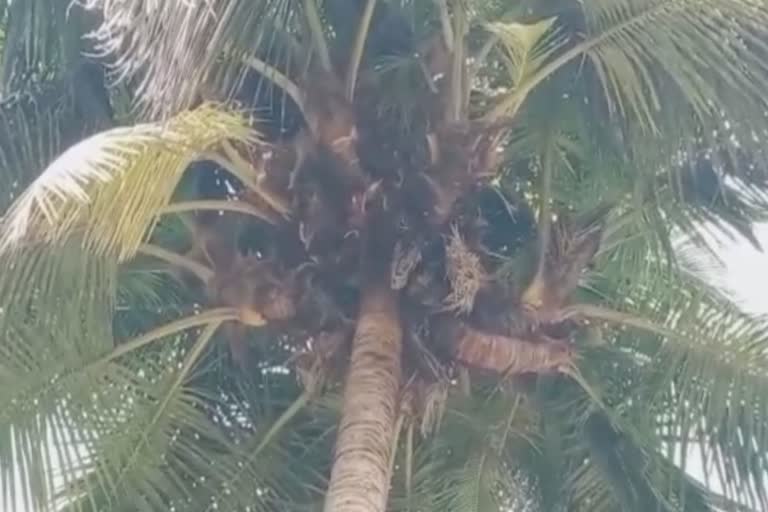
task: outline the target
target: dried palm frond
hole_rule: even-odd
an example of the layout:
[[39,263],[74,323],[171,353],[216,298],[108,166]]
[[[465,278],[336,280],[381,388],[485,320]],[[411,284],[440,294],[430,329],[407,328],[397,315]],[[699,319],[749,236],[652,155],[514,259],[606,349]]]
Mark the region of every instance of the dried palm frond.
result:
[[430,383],[424,382],[419,383],[419,403],[421,415],[420,429],[422,436],[426,437],[438,430],[446,409],[448,398],[449,382],[446,380],[438,380]]
[[431,223],[440,226],[445,225],[450,218],[457,201],[471,190],[475,184],[486,182],[495,176],[498,168],[500,154],[499,150],[508,132],[508,125],[503,122],[470,121],[439,126],[435,133],[426,134],[432,167],[421,177],[432,196],[432,208]]
[[292,358],[299,378],[305,390],[310,393],[321,391],[325,383],[336,378],[338,371],[334,366],[334,359],[341,350],[349,337],[349,333],[344,329],[332,331],[323,331],[308,339],[306,343],[307,349]]
[[578,287],[583,271],[589,266],[598,250],[602,239],[604,221],[608,208],[603,206],[590,213],[590,215],[578,220],[570,220],[562,216],[552,227],[549,243],[545,244],[546,254],[540,256],[543,260],[536,274],[522,296],[523,303],[528,309],[545,314],[554,314],[564,306],[569,295]]
[[280,321],[293,317],[296,313],[296,298],[290,277],[280,275],[277,268],[269,262],[253,256],[238,257],[226,272],[219,272],[209,285],[212,300],[239,310],[242,323],[261,327],[267,321]]
[[446,267],[447,277],[451,285],[451,292],[445,300],[447,308],[465,314],[472,311],[477,294],[489,279],[480,259],[467,245],[457,227],[453,225],[446,249]]
[[429,325],[425,321],[423,324],[409,330],[409,346],[415,349],[416,353],[412,358],[418,367],[421,375],[430,379],[439,380],[449,380],[449,369],[438,358],[426,344],[425,339],[429,337]]
[[422,257],[422,253],[420,247],[415,243],[411,243],[406,246],[402,240],[398,240],[395,245],[391,266],[390,285],[392,289],[397,290],[403,289],[407,284],[411,274],[421,261]]
[[[191,106],[204,85],[228,76],[230,84],[240,82],[245,57],[253,57],[247,53],[259,48],[269,62],[288,63],[294,58],[290,44],[284,40],[293,18],[289,0],[245,0],[229,1],[213,0],[170,2],[135,0],[82,0],[85,7],[103,12],[103,23],[91,36],[95,39],[97,51],[113,59],[114,76],[118,81],[129,80],[137,82],[137,99],[148,115],[166,117]],[[272,75],[272,66],[264,62],[271,70],[260,70],[265,77]]]

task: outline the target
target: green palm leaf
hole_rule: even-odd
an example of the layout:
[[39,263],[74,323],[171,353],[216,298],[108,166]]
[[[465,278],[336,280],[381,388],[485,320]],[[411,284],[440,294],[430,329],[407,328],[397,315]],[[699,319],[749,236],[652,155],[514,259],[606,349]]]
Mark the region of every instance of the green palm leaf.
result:
[[48,165],[63,148],[77,140],[87,128],[76,117],[74,101],[65,81],[52,81],[32,85],[5,96],[0,108],[0,164],[3,171],[0,175],[0,185],[4,192],[0,198],[0,210],[5,211],[7,207],[36,176],[43,169]]
[[[69,375],[69,370],[80,365],[82,360],[90,355],[107,353],[113,345],[108,320],[112,303],[109,287],[93,287],[97,283],[108,283],[115,269],[109,263],[92,261],[84,265],[87,258],[67,260],[70,265],[61,275],[70,284],[60,283],[69,293],[56,296],[29,293],[23,303],[12,302],[3,307],[0,373],[0,402],[2,409],[0,416],[0,486],[5,508],[13,511],[13,492],[21,492],[21,499],[16,500],[31,509],[47,510],[56,487],[52,464],[54,460],[66,467],[76,468],[83,464],[81,448],[90,434],[78,423],[79,411],[77,401],[86,398],[81,404],[88,404],[97,379],[93,370]],[[77,476],[74,472],[63,473],[64,484]]]
[[4,88],[11,89],[16,85],[36,80],[62,76],[69,72],[76,60],[80,58],[80,50],[83,43],[82,36],[87,30],[88,21],[85,11],[78,5],[73,7],[64,3],[48,0],[31,0],[27,2],[5,2],[3,6],[5,20],[4,43],[2,51],[2,83]]
[[[250,370],[236,369],[212,332],[220,322],[237,320],[237,310],[200,311],[203,287],[170,284],[161,262],[179,264],[180,233],[157,227],[158,216],[194,209],[225,210],[254,216],[272,225],[253,235],[270,243],[295,235],[296,225],[244,203],[207,199],[171,204],[188,164],[200,158],[214,161],[252,189],[259,189],[251,163],[233,149],[255,137],[243,116],[209,105],[183,112],[200,98],[236,96],[257,113],[274,100],[264,80],[292,97],[266,116],[265,127],[292,118],[325,104],[313,100],[317,65],[341,74],[350,61],[361,63],[355,132],[361,165],[378,181],[375,148],[380,144],[409,174],[393,188],[382,167],[383,198],[402,193],[422,170],[420,150],[434,110],[444,111],[427,70],[446,72],[450,60],[454,113],[472,129],[469,113],[515,122],[499,148],[505,171],[498,179],[511,217],[521,212],[520,233],[500,233],[498,246],[516,272],[510,296],[531,281],[537,244],[530,209],[539,209],[539,242],[546,242],[553,217],[579,218],[603,202],[611,205],[600,250],[569,299],[566,322],[530,326],[537,332],[573,338],[576,368],[570,375],[521,376],[503,384],[477,374],[449,388],[452,396],[439,427],[426,438],[417,434],[418,412],[402,407],[404,431],[394,464],[392,510],[500,511],[535,504],[540,510],[632,510],[707,511],[716,506],[766,508],[768,456],[768,323],[740,312],[729,296],[701,279],[673,243],[680,231],[702,244],[709,229],[752,237],[751,226],[768,212],[761,148],[765,124],[763,91],[768,83],[768,8],[762,0],[526,0],[399,1],[367,3],[366,30],[350,22],[353,0],[294,0],[165,2],[86,0],[104,18],[95,41],[109,57],[118,82],[132,89],[143,114],[166,121],[106,131],[55,155],[93,127],[81,97],[61,75],[76,75],[80,33],[49,0],[15,1],[3,8],[12,19],[4,61],[13,85],[56,78],[0,113],[0,186],[13,204],[0,221],[0,414],[0,507],[36,509],[143,511],[314,510],[325,489],[339,407],[333,394],[317,397],[302,393],[286,360],[300,351],[298,335],[275,339],[274,328],[247,332]],[[723,496],[715,496],[686,477],[695,450],[723,487]],[[409,35],[400,65],[378,66],[389,33]],[[288,190],[300,204],[306,179],[318,179],[313,152],[290,172],[299,185]],[[479,247],[507,217],[478,211]],[[357,281],[346,279],[337,299],[351,315]],[[318,258],[308,288],[336,279]],[[442,36],[453,55],[421,50]],[[213,271],[190,260],[184,264],[206,281]],[[292,132],[283,130],[268,142],[287,147]],[[329,362],[329,378],[344,368],[341,356]],[[397,201],[383,201],[383,215],[400,207]],[[285,214],[289,203],[271,205]],[[430,398],[426,409],[443,409]],[[296,261],[306,259],[299,243]]]
[[690,0],[610,0],[582,2],[586,31],[584,39],[552,58],[505,99],[505,103],[520,104],[535,87],[566,65],[581,57],[589,59],[602,83],[611,111],[633,118],[649,129],[657,131],[656,119],[663,106],[674,105],[675,97],[682,98],[698,116],[709,119],[715,107],[746,105],[751,102],[762,104],[762,89],[768,80],[768,70],[761,55],[768,18],[768,11],[762,3],[749,0],[706,1]]
[[[110,301],[94,294],[94,300],[86,304],[69,301],[69,307],[59,303],[60,316],[44,318],[45,322],[9,322],[0,345],[5,360],[0,370],[4,392],[0,397],[3,410],[0,423],[3,427],[0,443],[5,450],[0,457],[0,470],[10,478],[3,480],[2,493],[6,496],[19,487],[40,510],[48,510],[58,499],[68,502],[82,497],[134,495],[152,502],[155,510],[164,510],[161,495],[166,492],[188,494],[185,471],[195,475],[210,464],[199,451],[202,438],[224,450],[228,442],[212,423],[205,407],[201,407],[200,393],[186,385],[216,326],[233,315],[203,314],[165,326],[113,348],[107,313]],[[187,336],[179,333],[184,327],[208,326],[190,352],[185,348]],[[168,472],[157,473],[162,464],[169,464]],[[56,474],[63,474],[64,482],[53,479]],[[47,477],[38,483],[28,477]],[[150,343],[160,340],[165,343],[148,347]],[[20,469],[22,480],[14,476]]]
[[768,384],[768,325],[763,318],[755,318],[742,312],[726,297],[705,285],[698,285],[696,277],[667,272],[653,281],[645,278],[645,285],[633,285],[633,292],[626,289],[621,294],[622,308],[633,313],[626,315],[598,311],[587,316],[594,321],[606,321],[623,327],[614,333],[616,343],[632,350],[644,364],[643,403],[654,403],[665,409],[664,415],[680,435],[679,449],[686,454],[692,443],[687,441],[690,436],[700,444],[706,459],[715,464],[717,472],[731,483],[725,490],[727,498],[747,503],[758,509],[766,504],[765,472],[768,467],[766,439],[768,432],[768,410],[765,398]]

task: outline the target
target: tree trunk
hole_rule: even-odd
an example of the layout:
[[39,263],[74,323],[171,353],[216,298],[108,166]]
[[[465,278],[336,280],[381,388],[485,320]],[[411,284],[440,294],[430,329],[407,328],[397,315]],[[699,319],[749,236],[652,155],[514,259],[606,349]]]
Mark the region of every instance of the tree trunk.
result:
[[336,444],[335,458],[324,508],[325,512],[384,512],[390,487],[390,467],[398,408],[398,399],[401,376],[401,352],[402,334],[396,293],[386,285],[370,284],[363,291],[357,328],[354,338],[350,364],[345,386],[342,414]]

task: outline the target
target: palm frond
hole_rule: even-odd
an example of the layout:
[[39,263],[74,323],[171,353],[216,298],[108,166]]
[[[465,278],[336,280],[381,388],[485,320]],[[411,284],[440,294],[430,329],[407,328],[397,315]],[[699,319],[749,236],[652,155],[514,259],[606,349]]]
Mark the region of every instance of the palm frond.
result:
[[[271,374],[268,370],[257,372],[253,381],[245,380],[233,384],[232,376],[221,371],[215,358],[206,358],[195,369],[181,390],[192,406],[192,411],[174,398],[168,404],[170,426],[164,427],[172,436],[169,443],[163,439],[159,429],[155,429],[152,446],[158,453],[140,455],[125,476],[123,489],[99,486],[99,473],[95,471],[78,482],[80,490],[88,492],[63,510],[71,511],[108,509],[115,510],[176,510],[187,512],[237,511],[247,509],[262,512],[281,509],[302,510],[320,495],[324,482],[312,463],[325,464],[325,443],[319,443],[319,450],[312,449],[307,436],[316,438],[329,428],[315,409],[308,415],[308,396],[295,388],[295,376],[288,374]],[[93,451],[94,457],[101,455],[103,474],[117,473],[124,467],[125,453],[131,453],[131,435],[134,441],[149,417],[141,412],[141,418],[126,416],[119,426],[124,430],[109,432]],[[174,347],[176,363],[185,352]],[[172,366],[177,366],[160,353],[150,357],[161,357]],[[139,403],[137,411],[143,411],[148,404]]]
[[104,21],[94,34],[98,50],[114,59],[114,73],[117,80],[132,80],[137,82],[139,106],[151,116],[168,116],[190,107],[202,90],[201,86],[213,77],[212,72],[233,76],[242,76],[242,61],[222,59],[229,51],[245,51],[247,56],[257,49],[267,53],[269,62],[291,63],[291,49],[282,44],[278,33],[288,34],[287,27],[297,28],[294,3],[290,0],[267,1],[201,2],[188,2],[181,4],[155,3],[147,4],[141,0],[118,2],[111,0],[87,0],[84,5],[102,13]]
[[[4,300],[0,341],[0,378],[2,382],[0,424],[2,431],[0,435],[0,491],[3,497],[4,509],[13,510],[19,503],[33,509],[48,510],[56,487],[52,462],[73,468],[75,472],[61,472],[64,483],[76,478],[76,468],[82,463],[81,445],[87,441],[87,432],[82,431],[77,419],[77,411],[70,407],[78,398],[87,397],[85,403],[89,400],[95,384],[93,372],[85,372],[71,378],[67,374],[68,369],[79,365],[84,356],[107,353],[112,348],[112,337],[108,320],[113,303],[109,286],[104,286],[114,274],[114,265],[86,258],[63,258],[59,251],[60,264],[68,268],[51,287],[18,294],[18,302],[4,289],[2,295]],[[13,491],[21,492],[21,499],[13,503]]]
[[[4,452],[0,458],[4,475],[2,492],[7,497],[18,486],[40,510],[47,510],[86,496],[91,498],[102,496],[119,498],[123,492],[145,502],[155,510],[166,510],[165,493],[183,493],[192,482],[188,475],[210,467],[210,462],[200,451],[201,444],[210,443],[222,450],[228,442],[213,424],[205,408],[200,407],[200,394],[188,386],[191,373],[217,326],[232,315],[208,322],[205,314],[194,316],[191,323],[183,321],[156,330],[113,348],[108,314],[111,302],[95,294],[90,301],[76,302],[70,300],[59,306],[60,315],[41,315],[42,320],[8,322],[1,345],[4,361],[0,373],[3,379],[2,416]],[[183,326],[207,325],[192,350],[185,349],[188,337]],[[150,341],[159,339],[167,343],[149,346]],[[157,468],[166,465],[168,470],[158,473]],[[22,479],[14,476],[21,469]],[[62,475],[63,481],[56,480],[55,475]]]
[[4,233],[0,239],[0,247],[6,250],[32,243],[58,243],[79,232],[85,246],[98,253],[110,254],[120,261],[132,256],[146,237],[161,208],[167,204],[188,164],[203,152],[226,140],[247,141],[249,132],[240,116],[208,106],[193,111],[182,114],[165,124],[148,124],[127,128],[117,128],[96,135],[69,148],[42,173],[13,204],[3,220]]
[[376,0],[368,0],[365,6],[361,19],[347,70],[345,85],[346,96],[349,101],[353,100],[358,74],[369,32],[371,23],[376,5]]
[[599,414],[593,414],[584,425],[584,432],[590,455],[590,461],[601,474],[603,479],[607,482],[622,510],[661,510],[665,508],[647,472],[650,465],[649,457],[623,434],[610,425],[610,420]]
[[2,83],[5,91],[13,90],[19,85],[31,82],[66,76],[80,57],[80,53],[84,45],[83,36],[89,29],[91,19],[80,6],[49,0],[31,0],[27,2],[9,2],[4,8],[5,35],[2,53]]
[[430,438],[418,440],[412,455],[412,476],[410,484],[406,482],[402,460],[398,462],[392,501],[394,510],[446,509],[453,511],[499,511],[507,509],[515,498],[523,500],[531,497],[518,495],[525,490],[518,488],[521,481],[507,457],[512,446],[530,443],[531,410],[524,405],[520,395],[494,393],[485,400],[475,400],[465,397],[452,399],[439,430]]
[[[744,148],[737,150],[737,156],[730,156],[732,143],[717,141],[711,143],[681,129],[662,141],[652,136],[624,138],[619,126],[611,124],[592,106],[593,100],[583,83],[566,88],[554,82],[546,84],[531,97],[521,112],[508,148],[507,173],[502,178],[503,184],[528,192],[533,181],[543,175],[541,163],[548,163],[555,169],[551,193],[554,211],[570,210],[585,211],[600,203],[615,205],[613,218],[607,227],[600,254],[612,254],[610,261],[618,257],[645,260],[650,247],[660,257],[671,257],[674,239],[683,233],[698,245],[713,249],[708,231],[732,238],[740,237],[755,243],[753,228],[768,212],[760,151]],[[548,138],[554,137],[555,157],[543,159]]]
[[[702,447],[705,457],[726,480],[726,497],[759,508],[765,504],[767,467],[765,439],[768,432],[768,411],[765,398],[767,383],[768,325],[763,318],[756,318],[741,311],[727,296],[712,293],[711,287],[697,284],[695,276],[665,272],[651,287],[633,284],[634,293],[623,291],[621,302],[629,315],[596,310],[596,315],[587,314],[592,320],[621,326],[615,333],[617,342],[635,352],[639,359],[649,361],[645,371],[645,401],[666,407],[665,415],[683,440],[692,435]],[[686,452],[690,443],[681,441],[679,448]]]
[[[48,313],[52,313],[52,322],[59,318],[55,313],[63,302],[74,300],[86,305],[90,304],[94,296],[101,296],[105,293],[114,290],[116,269],[114,261],[98,257],[84,252],[76,239],[54,247],[33,247],[26,250],[18,258],[5,254],[0,257],[0,261],[7,271],[0,274],[0,307],[4,313],[0,318],[0,332],[13,323],[24,322],[30,319],[44,322]],[[113,305],[113,299],[105,299],[104,305]],[[93,313],[86,309],[87,314]]]
[[7,207],[36,176],[40,171],[46,167],[63,148],[73,143],[89,129],[77,118],[74,99],[66,82],[60,80],[35,84],[5,95],[0,107],[0,183],[4,192],[0,198],[0,210],[5,211]]
[[695,482],[669,455],[663,431],[659,429],[657,419],[665,409],[665,405],[647,399],[644,389],[647,382],[648,361],[640,358],[618,345],[605,345],[599,348],[585,350],[581,361],[583,371],[602,385],[602,404],[598,404],[573,382],[549,379],[539,383],[534,395],[541,412],[542,440],[535,451],[521,450],[515,459],[534,479],[543,505],[548,510],[557,510],[560,505],[572,510],[701,511],[714,510],[715,495]]
[[505,103],[520,104],[533,88],[571,62],[582,57],[588,59],[602,83],[610,110],[637,121],[648,130],[656,130],[659,111],[681,99],[698,118],[709,119],[715,108],[726,110],[749,104],[764,104],[760,89],[768,77],[768,70],[761,55],[768,11],[762,4],[749,0],[707,1],[702,3],[697,0],[612,0],[582,3],[586,33],[583,40],[551,58],[505,99]]
[[[727,497],[758,509],[766,506],[768,499],[766,476],[768,472],[765,441],[768,419],[765,396],[768,379],[766,372],[766,328],[747,319],[729,318],[712,312],[710,318],[719,320],[719,326],[707,325],[712,332],[719,333],[721,337],[719,344],[702,340],[707,346],[667,348],[658,358],[677,366],[657,367],[671,377],[667,395],[679,407],[673,416],[681,433],[690,432],[701,446],[705,463],[712,463],[721,480]],[[684,451],[690,444],[682,441],[679,445]]]
[[[211,505],[203,510],[215,510],[222,506],[229,510],[237,510],[241,507],[252,506],[264,511],[273,510],[274,503],[282,499],[300,501],[301,497],[297,495],[291,496],[292,483],[289,476],[293,464],[300,463],[290,451],[289,445],[297,439],[290,439],[297,434],[291,431],[291,425],[307,407],[310,397],[309,393],[303,392],[276,417],[268,414],[255,418],[256,433],[243,440],[242,456],[238,457],[238,469],[220,480],[219,486],[211,496]],[[270,470],[264,467],[267,460],[273,460],[276,467]],[[261,493],[254,489],[254,481],[264,486]],[[314,482],[309,478],[298,484],[309,486]],[[270,475],[270,471],[278,475],[283,475],[283,479]]]
[[[600,75],[613,110],[636,117],[652,129],[656,128],[653,120],[654,114],[666,102],[659,99],[665,92],[658,85],[666,79],[656,76],[652,67],[660,69],[660,74],[675,85],[697,114],[706,118],[713,105],[727,106],[732,99],[725,96],[728,89],[739,97],[736,101],[761,101],[760,86],[766,79],[766,67],[757,54],[745,47],[744,42],[759,38],[768,15],[765,7],[750,1],[711,2],[703,5],[698,2],[677,2],[653,0],[634,2],[621,0],[603,5],[585,5],[588,29],[595,38],[580,44]],[[632,45],[622,44],[628,38],[632,38]]]
[[313,45],[318,54],[321,67],[328,72],[332,69],[332,63],[327,41],[326,32],[320,13],[319,4],[316,0],[303,0],[303,10],[306,21],[312,40]]
[[196,298],[192,292],[183,288],[175,276],[170,275],[168,271],[146,262],[134,261],[130,264],[121,266],[117,274],[116,303],[113,324],[115,335],[122,338],[130,338],[182,315],[189,306]]
[[507,86],[511,92],[498,104],[490,115],[494,118],[505,116],[514,117],[526,97],[515,92],[524,87],[531,76],[535,76],[545,64],[565,43],[565,39],[559,35],[555,27],[555,17],[530,24],[497,22],[489,24],[487,28],[493,34],[497,36],[502,55],[502,60],[509,76]]

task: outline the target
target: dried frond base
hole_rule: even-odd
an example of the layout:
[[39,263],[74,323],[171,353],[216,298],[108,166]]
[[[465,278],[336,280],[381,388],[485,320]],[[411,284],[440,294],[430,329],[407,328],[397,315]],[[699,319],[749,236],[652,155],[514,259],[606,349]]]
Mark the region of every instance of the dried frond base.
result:
[[305,390],[311,393],[319,392],[324,387],[325,383],[340,378],[339,369],[334,367],[334,358],[342,349],[348,337],[348,333],[344,331],[335,331],[331,332],[322,332],[306,341],[308,349],[294,356],[293,361],[297,374]]
[[257,310],[247,306],[242,306],[239,311],[239,321],[245,325],[256,327],[261,327],[267,324],[266,320],[264,316],[261,312]]
[[465,325],[460,325],[458,329],[454,350],[455,359],[468,366],[491,371],[509,376],[526,373],[544,373],[563,370],[573,366],[573,354],[569,345],[564,342],[553,340],[530,341],[513,337],[488,334]]
[[238,256],[230,268],[215,275],[209,284],[208,294],[214,304],[235,308],[240,311],[240,321],[246,325],[263,326],[268,322],[288,320],[296,315],[296,288],[290,277],[283,276],[273,264],[253,256]]
[[393,290],[401,290],[407,285],[410,275],[422,260],[422,253],[418,245],[414,243],[405,245],[402,241],[398,240],[395,246],[391,267],[390,278],[390,285]]
[[418,399],[421,416],[420,430],[423,437],[427,437],[432,433],[437,431],[444,415],[448,398],[449,383],[444,380],[434,382],[430,383],[422,382],[418,388]]
[[451,286],[451,292],[445,300],[446,308],[462,313],[468,313],[472,311],[477,294],[487,281],[488,277],[478,255],[471,251],[463,239],[457,227],[454,226],[446,248],[446,264],[447,276]]

